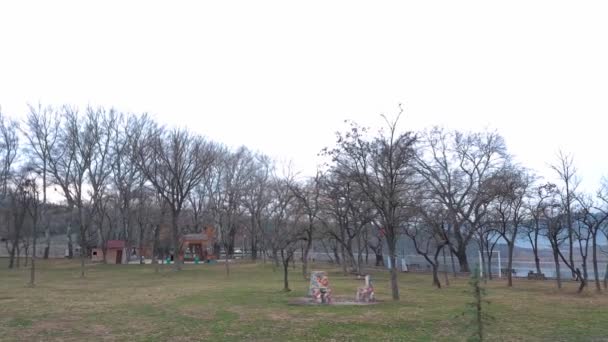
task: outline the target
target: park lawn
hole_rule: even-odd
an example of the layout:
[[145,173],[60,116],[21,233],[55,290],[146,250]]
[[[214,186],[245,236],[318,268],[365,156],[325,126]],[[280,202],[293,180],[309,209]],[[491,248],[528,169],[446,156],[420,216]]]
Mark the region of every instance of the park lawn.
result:
[[[471,297],[467,278],[451,279],[451,287],[440,289],[430,287],[431,277],[426,274],[400,274],[401,301],[390,301],[387,271],[372,271],[372,277],[380,304],[365,306],[297,306],[288,304],[290,297],[304,297],[308,284],[303,279],[300,268],[290,271],[290,293],[282,292],[282,273],[268,264],[239,263],[231,265],[230,278],[226,277],[224,265],[186,265],[181,273],[166,269],[156,274],[152,265],[87,265],[87,278],[79,279],[79,262],[65,260],[39,261],[38,283],[34,288],[25,287],[28,277],[27,269],[9,270],[2,259],[0,273],[0,341],[302,341],[453,341],[464,340],[471,335],[469,316],[463,316]],[[485,327],[488,340],[499,341],[521,340],[566,341],[608,340],[608,294],[597,294],[590,290],[580,296],[576,294],[576,283],[567,283],[561,292],[555,291],[553,282],[516,281],[514,288],[509,289],[501,279],[486,284],[489,313],[494,319]],[[314,269],[328,270],[334,296],[352,298],[361,281],[327,265],[315,265]]]

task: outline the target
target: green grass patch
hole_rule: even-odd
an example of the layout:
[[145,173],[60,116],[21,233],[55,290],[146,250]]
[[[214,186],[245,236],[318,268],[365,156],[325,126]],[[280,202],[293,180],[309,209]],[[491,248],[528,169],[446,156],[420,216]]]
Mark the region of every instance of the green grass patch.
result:
[[[291,298],[305,296],[308,283],[302,276],[301,269],[290,269],[290,286],[293,291],[286,293],[282,291],[282,273],[268,264],[241,263],[232,265],[230,276],[226,277],[224,265],[187,265],[182,272],[175,272],[166,267],[157,274],[151,265],[87,265],[87,278],[79,279],[79,262],[66,260],[40,261],[36,287],[26,287],[29,274],[27,269],[8,270],[0,259],[0,341],[206,341],[307,341],[311,340],[336,341],[463,341],[467,339],[469,319],[462,316],[466,303],[471,301],[466,278],[451,278],[451,286],[440,289],[432,288],[430,274],[399,274],[401,301],[391,301],[388,274],[385,270],[370,270],[380,304],[368,306],[297,306],[288,304]],[[513,288],[508,288],[505,281],[496,280],[486,283],[490,313],[495,319],[486,328],[488,339],[497,341],[598,340],[608,339],[608,295],[590,290],[581,295],[576,294],[576,284],[567,282],[563,290],[557,291],[553,282],[516,280]],[[327,265],[314,265],[314,269],[328,270],[334,297],[354,298],[356,288],[364,282]]]

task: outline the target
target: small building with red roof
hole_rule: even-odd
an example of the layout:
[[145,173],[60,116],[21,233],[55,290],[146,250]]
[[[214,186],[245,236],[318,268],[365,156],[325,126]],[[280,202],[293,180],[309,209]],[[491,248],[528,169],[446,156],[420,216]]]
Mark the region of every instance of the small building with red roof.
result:
[[[127,263],[127,253],[126,244],[124,240],[107,240],[106,243],[106,250],[105,259],[108,264],[122,264]],[[93,248],[92,251],[91,260],[95,262],[103,262],[104,258],[103,249],[98,247],[99,248]]]

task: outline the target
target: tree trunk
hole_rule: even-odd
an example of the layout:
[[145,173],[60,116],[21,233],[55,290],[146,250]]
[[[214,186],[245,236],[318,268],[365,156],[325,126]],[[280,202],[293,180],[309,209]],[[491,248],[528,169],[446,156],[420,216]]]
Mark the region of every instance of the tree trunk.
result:
[[273,270],[277,271],[276,270],[276,268],[280,267],[279,266],[278,251],[275,249],[274,248],[272,252],[273,258]]
[[225,265],[226,277],[229,277],[230,275],[229,258],[229,253],[225,253]]
[[49,258],[51,240],[50,225],[48,221],[47,209],[47,158],[45,152],[45,156],[41,159],[43,159],[42,182],[42,191],[43,195],[42,208],[43,218],[45,222],[45,239],[46,245],[45,243],[44,253],[43,257],[45,260]]
[[594,274],[594,278],[597,292],[601,292],[601,288],[600,284],[598,267],[597,256],[597,231],[593,234],[592,247],[592,261]]
[[450,286],[449,282],[447,266],[447,262],[445,252],[445,247],[442,248],[443,259],[444,275],[444,279],[446,286]]
[[[487,276],[489,280],[493,280],[492,265],[492,251],[490,251],[487,256],[488,256],[487,267]],[[499,271],[500,273],[500,270]]]
[[144,226],[140,226],[139,239],[139,241],[138,246],[139,246],[137,255],[138,255],[140,265],[146,264],[145,263],[144,259],[145,259],[143,252],[144,254]]
[[160,224],[157,224],[154,231],[154,236],[152,248],[152,263],[154,264],[155,272],[156,273],[160,272],[159,271],[159,266],[158,262],[157,257],[158,242],[160,233]]
[[82,243],[80,250],[80,261],[81,271],[80,278],[84,278],[85,276],[85,256],[86,254],[84,246],[84,239],[81,239],[81,243]]
[[72,259],[74,255],[73,252],[72,231],[73,208],[73,207],[70,206],[69,211],[70,211],[68,224],[67,226],[66,233],[68,241],[67,245],[68,249],[68,259]]
[[35,284],[35,262],[36,258],[37,236],[37,219],[38,218],[34,217],[33,228],[33,235],[32,248],[30,276],[30,281],[29,285],[33,287]]
[[15,267],[15,260],[16,248],[16,244],[13,242],[11,245],[11,249],[9,253],[9,264],[8,268],[11,269]]
[[560,289],[562,288],[561,279],[560,269],[559,256],[558,252],[557,252],[554,247],[553,252],[554,259],[556,274],[556,278],[557,288]]
[[535,236],[533,250],[535,260],[535,264],[537,272],[537,274],[541,274],[540,261],[540,259],[538,255],[538,233],[535,233]]
[[336,262],[336,264],[341,264],[341,260],[340,256],[338,252],[338,248],[336,247],[332,247],[333,253],[334,253],[334,257]]
[[390,275],[391,287],[392,299],[396,301],[399,300],[399,295],[398,280],[397,276],[396,259],[395,255],[391,252],[390,258],[391,262]]
[[605,290],[608,289],[608,262],[606,265],[604,277],[603,281],[603,285]]
[[[81,269],[81,273],[80,277],[83,278],[85,277],[85,268],[86,246],[86,238],[85,233],[86,233],[84,213],[84,209],[80,206],[78,209],[78,213],[79,217],[78,219],[80,234],[80,249]],[[82,202],[77,202],[80,203]]]
[[583,276],[578,268],[575,268],[575,273],[576,277],[580,279],[580,284],[577,292],[580,293],[582,292],[587,283],[586,278]]
[[481,259],[479,267],[483,275],[483,279],[484,283],[487,283],[488,275],[486,269],[485,254],[483,250],[483,245],[480,249],[480,255]]
[[35,256],[36,248],[35,243],[34,241],[33,252],[31,257],[30,274],[30,280],[29,285],[33,287],[35,284],[35,262],[36,254]]
[[433,285],[440,289],[441,287],[440,281],[438,275],[438,265],[433,263],[431,263],[433,275]]
[[351,247],[346,246],[348,247],[344,247],[345,255],[349,260],[350,272],[356,272],[357,270],[357,262],[352,249],[352,245]]
[[302,265],[302,271],[303,277],[306,281],[308,278],[308,258],[309,252],[312,246],[312,235],[308,234],[305,247],[304,247],[302,259],[303,264]]
[[67,243],[68,251],[68,259],[73,259],[73,254],[74,256],[73,249],[73,244],[69,235],[68,238],[68,245]]
[[342,267],[344,275],[346,275],[348,274],[347,267],[347,257],[344,246],[340,245],[340,250],[342,258]]
[[[122,214],[123,234],[125,242],[125,246],[127,251],[126,260],[126,261],[128,265],[131,260],[131,239],[129,235],[130,231],[130,224],[128,216],[129,215],[124,213]],[[125,208],[124,210],[127,214],[129,211],[129,206],[125,204]]]
[[450,247],[449,251],[450,249],[451,266],[452,266],[453,275],[456,279],[457,275],[457,273],[455,263],[453,250]]
[[20,258],[21,254],[19,245],[17,243],[16,250],[16,267],[19,268],[20,266]]
[[470,270],[466,253],[466,249],[464,248],[460,248],[457,250],[453,251],[455,255],[458,260],[460,267],[460,272],[470,272]]
[[[571,211],[570,202],[568,202],[567,212],[568,228],[569,253],[569,259],[570,265],[572,265],[573,266],[572,273],[572,278],[576,278],[576,274],[574,268],[574,264],[573,241],[573,229],[572,224]],[[569,190],[566,195],[569,196]]]
[[256,261],[257,259],[257,243],[256,239],[254,235],[252,235],[251,240],[251,259],[252,261]]
[[45,260],[49,258],[50,250],[51,239],[50,232],[50,226],[48,223],[45,232],[45,240],[46,244],[45,245],[43,257]]
[[384,266],[384,262],[383,255],[381,254],[375,253],[376,260],[375,262],[375,266]]
[[392,233],[387,235],[387,242],[389,250],[390,266],[390,281],[391,285],[392,299],[395,301],[399,300],[399,293],[398,280],[396,260],[396,247],[398,236],[396,233],[397,227],[390,223],[387,226],[387,231]]
[[25,254],[25,260],[24,267],[27,267],[29,262],[29,244],[25,244],[24,246]]
[[254,213],[251,213],[251,246],[251,260],[255,262],[257,260],[257,256],[256,229],[256,218]]
[[582,263],[583,273],[583,277],[585,280],[586,281],[590,278],[588,277],[587,262],[587,255],[586,255],[582,257]]
[[284,291],[287,292],[292,291],[289,289],[288,276],[288,271],[289,263],[289,259],[285,259],[283,250],[281,250],[281,254],[283,262],[284,280]]
[[357,274],[361,275],[362,273],[362,267],[363,259],[361,243],[361,239],[360,235],[361,234],[357,235],[357,261],[356,270]]
[[174,268],[173,266],[174,271],[181,271],[180,248],[180,240],[179,242],[180,236],[179,227],[178,225],[179,211],[173,210],[172,213],[172,234],[173,242]]
[[512,287],[513,286],[512,277],[512,263],[513,259],[514,241],[512,240],[513,241],[508,241],[508,253],[507,272],[506,270],[508,282],[508,287]]

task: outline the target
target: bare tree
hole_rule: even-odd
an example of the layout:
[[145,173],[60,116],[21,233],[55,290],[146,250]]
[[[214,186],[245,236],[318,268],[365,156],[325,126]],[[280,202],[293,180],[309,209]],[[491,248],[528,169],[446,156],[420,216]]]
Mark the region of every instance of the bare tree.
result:
[[546,191],[545,204],[542,208],[544,225],[543,234],[550,243],[554,260],[557,289],[562,289],[560,261],[560,245],[563,240],[564,228],[560,217],[561,205],[557,199],[558,194],[557,185],[548,182],[544,187],[544,191]]
[[548,204],[547,199],[551,197],[551,190],[554,186],[550,183],[546,184],[542,184],[534,187],[530,197],[525,206],[527,213],[528,220],[524,220],[523,225],[524,231],[529,242],[534,256],[536,270],[537,274],[541,274],[539,251],[539,238],[544,228],[544,221],[545,213]]
[[272,162],[268,156],[262,155],[256,155],[255,170],[246,185],[246,190],[242,199],[242,204],[248,210],[250,220],[249,227],[251,259],[255,261],[258,256],[258,240],[261,239],[261,233],[263,221],[263,214],[270,201],[268,193],[268,189],[270,181],[270,177],[273,170]]
[[47,214],[47,193],[49,170],[49,159],[59,136],[61,119],[57,112],[50,106],[44,107],[39,103],[37,107],[29,105],[29,112],[25,121],[26,129],[23,129],[23,133],[28,142],[28,152],[33,157],[30,161],[31,165],[35,166],[42,179],[42,200],[40,216],[44,225],[45,239],[44,258],[48,260],[51,240],[50,221]]
[[[576,196],[575,194],[580,182],[576,174],[577,170],[574,164],[573,156],[560,150],[558,153],[556,163],[550,166],[557,174],[563,185],[560,189],[560,194],[566,217],[566,224],[568,239],[568,259],[570,264],[574,265],[574,260],[573,249],[574,243],[573,238],[574,232],[572,216],[572,207]],[[576,277],[574,269],[572,272],[572,278]]]
[[215,146],[201,137],[194,135],[183,129],[167,130],[151,125],[146,132],[147,136],[141,148],[137,149],[138,153],[137,163],[142,173],[154,189],[162,198],[169,208],[171,213],[172,223],[171,221],[172,241],[174,256],[174,270],[181,270],[181,262],[179,258],[181,230],[178,223],[180,215],[191,191],[202,182],[205,175],[215,160]]
[[374,252],[375,258],[375,266],[385,266],[384,261],[383,253],[384,241],[384,235],[385,237],[384,231],[377,221],[373,219],[372,224],[374,228],[369,230],[372,232],[367,236],[366,241],[366,246]]
[[11,179],[13,169],[13,165],[17,157],[19,148],[18,123],[4,116],[0,107],[0,188],[0,194],[6,195],[8,191],[8,187]]
[[[478,238],[477,238],[481,253],[482,257],[482,264],[486,264],[487,267],[482,266],[481,269],[484,269],[484,280],[486,277],[491,280],[493,279],[492,264],[493,253],[496,246],[501,239],[502,238],[495,226],[498,224],[492,219],[490,215],[485,224],[480,227],[477,232]],[[485,250],[485,257],[487,257],[487,260],[485,260],[484,255]],[[502,271],[498,270],[500,272]]]
[[306,225],[303,231],[305,243],[302,256],[302,271],[304,279],[308,279],[308,267],[309,255],[313,242],[313,238],[318,227],[319,215],[321,209],[320,205],[321,185],[321,173],[317,172],[315,176],[308,180],[305,184],[301,185],[295,182],[290,182],[288,186],[296,198],[299,202],[301,210],[305,217]]
[[293,261],[294,254],[298,247],[298,242],[306,238],[305,228],[306,223],[300,225],[297,206],[301,204],[296,199],[294,194],[289,185],[293,180],[282,179],[275,176],[272,182],[271,191],[272,201],[270,205],[270,210],[269,221],[270,229],[266,231],[267,237],[273,250],[279,251],[283,268],[284,282],[284,291],[290,291],[288,277],[289,263]]
[[567,212],[564,207],[564,203],[562,195],[555,185],[551,185],[548,189],[550,196],[547,200],[548,204],[545,210],[544,214],[546,221],[545,235],[549,241],[552,249],[556,271],[556,279],[558,288],[561,288],[560,259],[576,277],[574,278],[580,282],[578,290],[580,294],[586,285],[586,280],[579,268],[565,256],[562,251],[563,243],[569,239],[568,222]]
[[591,239],[592,257],[592,263],[594,274],[594,278],[597,292],[601,291],[599,276],[597,253],[598,248],[597,237],[603,226],[608,219],[608,209],[606,206],[608,203],[605,191],[605,183],[597,195],[600,201],[599,203],[589,196],[579,195],[576,200],[580,209],[574,215],[578,225],[575,234],[579,243],[579,249],[581,254],[583,265],[583,275],[587,280],[587,253],[588,245]]
[[88,192],[90,200],[91,216],[91,220],[97,227],[98,237],[98,241],[101,245],[103,253],[104,262],[106,262],[106,243],[113,232],[115,224],[114,223],[116,215],[110,215],[112,209],[117,207],[116,198],[109,193],[109,184],[111,179],[113,158],[112,151],[112,143],[114,139],[115,127],[117,119],[117,113],[113,108],[108,111],[102,108],[94,109],[90,107],[87,108],[88,130],[92,134],[93,148],[93,152],[87,167],[87,177],[90,188]]
[[231,153],[224,149],[221,153],[221,157],[215,165],[211,178],[209,193],[211,197],[210,206],[210,210],[219,234],[219,239],[224,249],[226,260],[226,272],[229,276],[229,259],[231,259],[234,253],[234,249],[235,239],[238,229],[244,226],[242,219],[244,217],[245,207],[241,205],[248,180],[253,176],[255,170],[252,155],[245,147],[241,147],[236,152]]
[[346,261],[349,260],[353,271],[358,274],[362,274],[362,259],[363,241],[362,236],[364,231],[370,228],[372,221],[376,218],[374,209],[359,188],[357,183],[352,181],[349,177],[344,178],[339,174],[331,173],[323,177],[322,186],[324,190],[320,205],[324,208],[322,220],[327,234],[333,239],[338,242],[345,253],[343,257],[343,268],[346,273]]
[[459,260],[461,272],[469,272],[466,249],[471,239],[484,221],[484,217],[487,213],[487,204],[493,199],[484,188],[496,171],[502,169],[506,158],[506,149],[504,140],[497,132],[468,133],[446,132],[438,127],[430,131],[425,132],[422,139],[423,145],[423,153],[418,154],[416,158],[416,168],[419,173],[433,190],[436,198],[444,205],[448,212],[448,224],[446,228],[450,230],[449,239],[454,241],[450,243],[450,248]]
[[443,226],[446,222],[445,217],[446,213],[441,203],[434,202],[434,199],[426,199],[423,193],[418,200],[418,205],[415,207],[416,217],[405,226],[405,233],[411,240],[417,253],[423,256],[432,268],[433,278],[433,285],[441,289],[441,283],[438,276],[439,266],[439,256],[444,247],[448,246],[448,241],[445,230]]
[[362,191],[378,213],[379,221],[387,242],[392,267],[390,271],[392,298],[397,301],[399,297],[396,263],[396,245],[399,234],[400,223],[408,219],[403,215],[408,212],[402,209],[410,204],[410,198],[411,184],[414,173],[412,162],[415,154],[414,146],[417,139],[413,132],[399,133],[397,129],[402,109],[392,122],[384,116],[387,126],[387,132],[380,131],[377,136],[370,138],[365,137],[366,131],[352,123],[350,130],[343,134],[338,134],[337,147],[328,151],[332,158],[337,172],[342,172],[346,176],[351,177],[360,187]]
[[24,192],[25,205],[31,219],[32,250],[30,268],[30,277],[29,286],[35,286],[36,258],[37,258],[36,251],[37,247],[38,225],[40,216],[40,192],[38,187],[36,177],[28,177],[22,182],[20,191]]
[[524,205],[529,194],[529,189],[534,179],[524,170],[516,167],[511,167],[503,169],[494,179],[497,195],[493,206],[498,218],[498,232],[506,242],[508,251],[507,272],[508,286],[512,287],[512,274],[513,252],[520,228],[525,217]]
[[[144,183],[144,179],[137,163],[138,154],[138,150],[142,145],[145,138],[144,134],[146,130],[151,124],[151,120],[146,114],[140,115],[130,115],[118,114],[110,127],[112,140],[110,146],[111,161],[110,166],[112,170],[111,175],[111,182],[117,197],[118,207],[120,218],[120,235],[126,242],[129,248],[133,242],[135,237],[132,234],[132,225],[133,221],[132,208],[137,195],[147,195],[147,192],[141,191]],[[140,234],[143,232],[140,224],[139,229]],[[128,260],[130,259],[131,253],[128,253]],[[141,245],[139,251],[143,250]],[[141,234],[139,237],[141,243]]]
[[145,187],[144,180],[140,179],[139,186],[131,193],[134,204],[133,209],[128,212],[132,215],[137,227],[137,235],[138,255],[140,264],[144,264],[144,249],[148,241],[152,240],[152,262],[156,265],[156,240],[158,237],[156,233],[159,229],[160,222],[164,219],[160,216],[161,208],[159,204],[155,199],[155,195],[153,191]]
[[[89,203],[90,198],[86,196],[86,188],[88,184],[87,173],[95,152],[96,138],[92,129],[94,117],[89,115],[81,116],[76,108],[66,106],[62,107],[63,123],[58,140],[51,151],[49,161],[49,171],[52,177],[52,182],[60,187],[66,200],[70,213],[75,207],[77,216],[76,220],[79,230],[79,236],[81,267],[81,277],[85,277],[85,260],[88,251],[89,233],[91,215]],[[71,256],[71,232],[68,228],[68,241]]]

